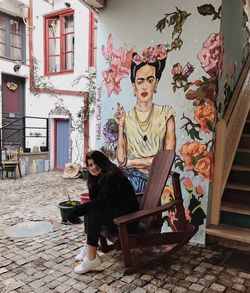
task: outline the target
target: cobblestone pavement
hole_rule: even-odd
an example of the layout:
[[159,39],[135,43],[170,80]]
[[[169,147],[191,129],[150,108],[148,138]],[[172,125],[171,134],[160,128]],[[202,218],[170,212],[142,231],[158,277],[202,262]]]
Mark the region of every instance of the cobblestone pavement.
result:
[[[98,292],[131,292],[136,293],[153,292],[157,293],[176,292],[250,292],[250,275],[233,268],[224,267],[221,262],[228,255],[229,251],[220,247],[187,245],[161,265],[153,267],[147,271],[130,275],[124,275],[120,251],[115,251],[104,255],[100,253],[103,260],[103,264],[98,271],[89,273],[85,275],[78,275],[73,272],[74,258],[85,239],[82,224],[69,226],[60,224],[60,214],[57,205],[60,201],[66,200],[65,193],[69,193],[73,199],[78,199],[80,193],[86,190],[86,182],[80,179],[63,179],[61,173],[53,172],[29,175],[17,180],[11,179],[0,180],[0,292],[77,292],[93,293]],[[5,232],[7,228],[21,222],[41,220],[50,222],[54,227],[52,232],[37,237],[15,238],[7,236]]]

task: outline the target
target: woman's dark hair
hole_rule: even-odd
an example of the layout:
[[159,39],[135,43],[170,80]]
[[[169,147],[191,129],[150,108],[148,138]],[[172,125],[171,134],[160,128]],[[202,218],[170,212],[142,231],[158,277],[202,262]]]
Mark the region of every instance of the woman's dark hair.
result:
[[[154,67],[155,68],[156,76],[157,79],[160,80],[162,73],[165,67],[166,61],[166,59],[161,59],[163,60],[155,60],[157,61],[153,63],[145,62],[141,62],[141,63],[137,65],[136,63],[132,61],[131,66],[131,71],[130,78],[132,83],[135,83],[135,79],[137,71],[142,67],[147,64]],[[132,58],[133,61],[133,57],[137,55],[137,53],[133,53]]]
[[[101,177],[104,175],[109,175],[114,174],[118,176],[124,176],[123,172],[113,163],[101,152],[97,150],[95,150],[87,153],[85,159],[86,166],[88,167],[88,160],[92,159],[96,165],[97,165],[101,168],[102,172],[101,173]],[[88,183],[88,188],[90,189],[95,185],[93,184],[97,184],[100,179],[101,178],[96,178],[96,176],[91,175],[89,171],[88,174],[88,180],[87,185]]]

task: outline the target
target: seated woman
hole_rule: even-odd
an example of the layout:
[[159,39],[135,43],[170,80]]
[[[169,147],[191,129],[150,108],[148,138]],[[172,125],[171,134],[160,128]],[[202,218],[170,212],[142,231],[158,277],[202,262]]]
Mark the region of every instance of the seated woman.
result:
[[[113,221],[114,218],[139,210],[139,206],[133,188],[129,181],[120,169],[107,158],[104,154],[99,151],[91,151],[86,156],[86,164],[88,172],[88,179],[87,183],[89,191],[89,196],[91,200],[87,203],[75,207],[68,219],[69,224],[73,223],[79,216],[88,215],[87,230],[87,242],[76,257],[76,260],[81,260],[81,263],[75,267],[74,271],[79,274],[83,274],[95,268],[101,264],[101,259],[97,253],[97,248],[102,226],[104,226],[113,231],[117,229]],[[137,227],[133,223],[129,228],[131,231]]]

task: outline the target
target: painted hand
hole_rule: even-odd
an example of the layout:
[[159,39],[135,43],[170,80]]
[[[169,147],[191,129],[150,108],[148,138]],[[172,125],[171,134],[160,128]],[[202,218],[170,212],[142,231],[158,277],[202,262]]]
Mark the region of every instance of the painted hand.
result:
[[117,109],[114,115],[114,119],[117,125],[120,126],[124,126],[125,123],[126,113],[123,107],[124,106],[121,106],[118,102],[117,105]]

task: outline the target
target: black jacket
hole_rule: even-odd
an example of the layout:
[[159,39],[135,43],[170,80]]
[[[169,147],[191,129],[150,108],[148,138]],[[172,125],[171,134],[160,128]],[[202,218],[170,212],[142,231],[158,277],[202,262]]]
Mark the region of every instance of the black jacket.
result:
[[89,191],[89,196],[91,200],[87,203],[76,206],[68,218],[70,220],[74,221],[77,217],[82,216],[87,214],[91,211],[100,213],[108,216],[112,218],[124,215],[128,213],[136,211],[140,208],[134,192],[133,188],[130,183],[126,176],[119,176],[113,173],[108,173],[103,175],[99,178],[97,177],[96,184]]

